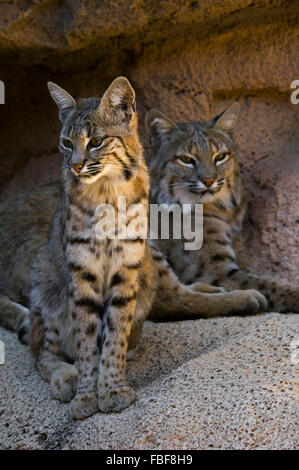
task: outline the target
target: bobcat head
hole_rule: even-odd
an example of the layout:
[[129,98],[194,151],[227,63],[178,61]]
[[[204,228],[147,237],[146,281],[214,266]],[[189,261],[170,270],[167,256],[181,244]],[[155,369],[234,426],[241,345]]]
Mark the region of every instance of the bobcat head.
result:
[[141,149],[137,134],[137,118],[135,106],[135,93],[128,80],[124,77],[117,77],[109,87],[102,98],[75,98],[56,84],[48,82],[49,91],[59,110],[59,117],[62,123],[60,137],[59,149],[63,156],[63,169],[71,175],[78,182],[86,184],[94,183],[101,176],[113,178],[129,179],[132,173],[133,167],[136,163],[132,155],[141,154]]
[[229,206],[235,202],[232,198],[234,187],[238,182],[239,176],[239,166],[236,146],[231,135],[231,131],[237,119],[239,111],[239,103],[235,102],[224,112],[209,122],[187,123],[175,123],[170,119],[157,110],[150,110],[146,116],[146,126],[150,135],[153,152],[150,166],[152,182],[152,194],[158,203],[170,203],[189,204],[200,203],[206,204],[216,203]]

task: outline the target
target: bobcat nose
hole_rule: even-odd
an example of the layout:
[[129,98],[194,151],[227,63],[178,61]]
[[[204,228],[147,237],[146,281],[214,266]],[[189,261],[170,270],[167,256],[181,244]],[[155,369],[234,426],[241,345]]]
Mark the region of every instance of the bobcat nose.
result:
[[71,165],[72,169],[77,173],[79,173],[82,168],[83,168],[83,164],[75,164]]
[[215,182],[215,178],[211,177],[207,177],[209,178],[203,178],[202,181],[206,186],[208,188]]

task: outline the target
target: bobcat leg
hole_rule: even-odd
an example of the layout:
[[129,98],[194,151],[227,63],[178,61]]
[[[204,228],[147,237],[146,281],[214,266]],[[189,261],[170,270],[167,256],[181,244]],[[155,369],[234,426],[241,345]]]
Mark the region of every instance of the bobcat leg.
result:
[[72,315],[76,326],[76,336],[75,336],[77,356],[76,364],[79,374],[76,395],[72,401],[70,410],[72,419],[83,419],[90,416],[98,411],[97,386],[99,366],[99,358],[100,352],[98,339],[101,333],[102,323],[99,317],[100,311],[103,308],[99,301],[88,298],[81,297],[73,305]]
[[221,293],[225,292],[225,289],[223,287],[213,286],[212,285],[200,282],[197,282],[190,285],[188,286],[190,287],[195,291],[205,293]]
[[17,332],[20,340],[25,343],[28,343],[29,317],[29,309],[22,305],[13,301],[7,296],[3,295],[4,296],[0,296],[0,325]]
[[[98,387],[99,408],[102,412],[119,411],[129,406],[135,399],[136,395],[134,390],[127,384],[126,377],[126,356],[128,348],[128,344],[131,333],[136,304],[138,283],[137,280],[137,270],[126,270],[125,268],[117,274],[122,281],[113,288],[112,300],[106,314],[107,315],[106,322],[107,326],[104,330],[103,339]],[[138,328],[133,333],[131,344],[133,347]]]
[[143,325],[143,320],[139,322],[134,321],[132,327],[128,342],[127,361],[134,359],[133,358],[134,354],[139,338]]
[[70,402],[75,394],[77,385],[78,373],[75,366],[64,361],[50,351],[42,350],[38,362],[38,369],[40,370],[41,374],[46,381],[50,382],[51,392],[53,397],[64,402]]
[[233,289],[231,288],[246,289],[253,288],[258,290],[265,296],[268,301],[269,310],[274,310],[282,313],[289,312],[299,313],[299,287],[295,288],[290,286],[281,284],[258,276],[242,270],[237,270],[232,273],[230,277],[221,279],[221,284],[228,288]]
[[[95,289],[97,280],[97,275],[93,272],[87,271],[89,261],[93,261],[92,256],[87,248],[81,248],[81,253],[75,243],[68,246],[68,259],[75,263],[79,253],[81,257],[81,270],[74,269],[70,269],[71,282],[69,286],[72,292],[68,299],[68,313],[71,318],[71,324],[73,325],[76,362],[76,367],[78,371],[78,380],[76,394],[70,405],[70,411],[71,417],[78,420],[86,418],[92,415],[98,411],[97,382],[98,382],[100,349],[101,337],[103,324],[102,321],[105,311],[105,304],[103,296],[99,293],[99,289]],[[83,283],[83,275],[85,272],[86,278]]]
[[[61,356],[59,335],[56,328],[47,328],[43,337],[43,343],[37,359],[37,366],[44,380],[50,383],[51,390],[53,397],[64,402],[69,402],[73,397],[76,390],[78,374],[77,369],[72,365],[64,361]],[[39,336],[35,330],[40,326],[35,325],[35,321],[33,321],[33,327],[30,333],[30,343],[31,349],[36,349],[33,344],[34,340],[34,336]]]
[[229,315],[252,314],[265,310],[267,303],[263,295],[254,290],[237,290],[232,292],[222,293],[205,293],[200,291],[201,287],[199,282],[199,290],[197,283],[187,286],[182,284],[177,278],[162,255],[155,255],[154,259],[159,262],[158,277],[158,284],[156,297],[150,313],[150,318],[156,321],[174,321],[201,318],[199,317],[208,318],[218,316]]

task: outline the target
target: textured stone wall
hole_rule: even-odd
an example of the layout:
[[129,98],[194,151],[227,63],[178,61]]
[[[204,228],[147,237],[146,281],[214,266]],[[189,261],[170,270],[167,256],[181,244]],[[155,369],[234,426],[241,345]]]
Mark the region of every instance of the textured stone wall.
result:
[[75,94],[85,96],[100,94],[117,75],[126,75],[135,87],[140,118],[140,131],[148,158],[150,151],[143,124],[144,112],[154,106],[177,120],[200,120],[209,119],[236,99],[241,99],[241,113],[235,136],[240,148],[243,178],[248,192],[249,208],[245,231],[248,246],[257,267],[264,272],[271,272],[279,279],[287,279],[298,284],[298,246],[297,237],[299,225],[299,138],[298,127],[299,107],[290,103],[290,83],[299,78],[298,55],[298,33],[299,3],[295,1],[263,0],[199,1],[151,0],[58,1],[52,0],[19,1],[0,3],[0,78],[6,85],[6,104],[0,107],[1,146],[0,203],[4,204],[18,193],[33,186],[57,179],[59,172],[59,156],[57,152],[58,123],[55,106],[49,98],[46,86],[46,80],[55,81]]

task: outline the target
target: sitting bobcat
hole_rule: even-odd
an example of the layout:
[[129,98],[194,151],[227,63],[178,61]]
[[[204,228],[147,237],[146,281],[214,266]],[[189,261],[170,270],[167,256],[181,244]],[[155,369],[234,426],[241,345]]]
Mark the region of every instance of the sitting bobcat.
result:
[[[108,204],[118,212],[118,197],[126,197],[128,209],[139,202],[148,209],[149,178],[138,137],[134,91],[126,78],[120,76],[109,87],[102,98],[75,99],[59,86],[49,82],[49,90],[58,107],[61,122],[60,147],[62,158],[61,185],[52,185],[39,189],[20,197],[0,215],[0,323],[25,333],[24,324],[28,319],[28,305],[30,309],[29,343],[43,378],[50,382],[52,394],[58,399],[71,402],[71,415],[76,419],[82,419],[100,410],[104,412],[122,410],[135,400],[135,391],[126,383],[125,364],[127,349],[134,346],[142,324],[149,312],[156,319],[183,318],[238,313],[254,313],[266,308],[266,301],[261,294],[253,290],[225,293],[221,288],[199,283],[184,286],[176,277],[161,254],[141,237],[98,238],[97,224],[102,215],[97,210],[100,205]],[[147,210],[141,221],[147,225]]]
[[151,110],[146,114],[146,126],[149,132],[153,151],[150,165],[151,185],[151,202],[170,205],[177,202],[179,205],[199,203],[203,204],[203,245],[197,253],[183,249],[185,240],[159,240],[157,245],[181,281],[187,284],[199,281],[231,289],[257,289],[264,294],[268,301],[268,308],[281,312],[299,312],[299,289],[277,283],[270,279],[264,279],[241,268],[242,251],[239,237],[246,208],[246,201],[240,174],[237,149],[231,133],[239,112],[239,103],[235,102],[226,111],[209,122],[189,123],[175,123],[159,111]]

